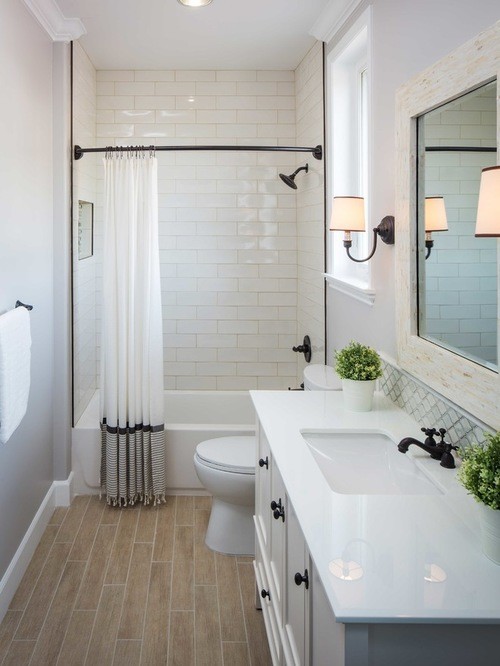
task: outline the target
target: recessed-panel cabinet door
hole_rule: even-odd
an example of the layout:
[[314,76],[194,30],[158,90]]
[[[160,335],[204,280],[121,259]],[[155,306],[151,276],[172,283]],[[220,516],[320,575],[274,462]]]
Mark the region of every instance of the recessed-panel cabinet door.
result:
[[270,508],[271,498],[271,484],[272,462],[269,444],[266,436],[259,423],[259,441],[257,454],[256,475],[256,520],[263,546],[269,553],[270,542],[269,541],[272,516]]
[[287,662],[292,666],[308,666],[309,662],[308,635],[309,601],[309,577],[310,569],[308,556],[303,535],[291,502],[287,502],[286,539],[286,572],[284,608],[284,628],[287,641]]

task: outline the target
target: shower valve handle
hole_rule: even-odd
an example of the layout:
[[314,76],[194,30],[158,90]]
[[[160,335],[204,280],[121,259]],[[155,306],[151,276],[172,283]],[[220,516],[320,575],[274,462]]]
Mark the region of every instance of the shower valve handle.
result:
[[311,343],[310,339],[308,335],[305,335],[303,341],[303,345],[293,346],[292,351],[296,352],[303,353],[306,361],[308,364],[311,360],[312,351],[311,347]]

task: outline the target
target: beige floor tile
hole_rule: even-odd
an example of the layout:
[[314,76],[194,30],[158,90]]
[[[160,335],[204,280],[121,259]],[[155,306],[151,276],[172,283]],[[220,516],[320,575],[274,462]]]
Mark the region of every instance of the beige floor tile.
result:
[[141,640],[117,640],[113,664],[115,666],[136,666],[140,663],[142,642]]
[[51,548],[53,544],[59,528],[57,525],[48,525],[44,532],[18,588],[10,604],[9,608],[13,610],[24,610],[36,584],[40,573],[46,561]]
[[[36,551],[14,598],[17,610],[9,610],[0,626],[0,663],[17,666],[46,664],[50,666],[110,666],[114,664],[140,666],[199,666],[205,664],[212,666],[269,666],[271,662],[262,614],[254,609],[255,588],[252,558],[226,556],[214,553],[205,546],[204,540],[211,504],[210,497],[167,497],[167,502],[157,507],[134,506],[121,509],[109,507],[94,496],[75,498],[76,505],[55,513]],[[77,609],[80,603],[89,610]]]
[[132,561],[126,585],[124,604],[118,634],[118,639],[142,639],[151,566],[152,548],[152,544],[146,543],[136,543],[133,548]]
[[170,602],[170,590],[172,566],[171,562],[152,562],[144,629],[143,646],[141,661],[141,666],[163,666],[166,662],[168,651],[169,612]]
[[238,570],[244,610],[246,628],[251,662],[252,666],[270,666],[272,663],[267,640],[266,632],[262,615],[262,611],[256,610],[254,605],[255,597],[255,582],[253,564],[242,563],[238,565]]
[[14,636],[22,616],[22,611],[8,610],[0,626],[0,664],[7,653],[11,642]]
[[169,645],[168,666],[195,666],[194,635],[194,612],[175,611],[170,613],[170,638]]
[[24,666],[29,664],[31,656],[35,647],[35,641],[31,640],[16,640],[12,642],[8,652],[1,666]]
[[80,592],[74,609],[83,610],[93,610],[97,609],[108,562],[113,545],[117,527],[116,525],[99,525],[95,540],[89,557],[83,578]]
[[248,647],[247,642],[241,643],[222,642],[223,662],[224,666],[250,666]]
[[220,666],[222,663],[222,655],[220,631],[217,586],[195,586],[195,634],[196,666]]
[[121,614],[125,589],[124,585],[110,585],[103,587],[103,591],[97,612],[85,663],[89,666],[112,666],[116,640]]
[[91,497],[85,513],[79,530],[77,534],[71,551],[69,557],[70,560],[84,560],[88,559],[91,550],[96,536],[100,521],[104,508],[104,502],[97,496]]
[[84,665],[87,652],[96,614],[96,611],[81,611],[77,610],[72,613],[57,662],[57,666],[82,666]]
[[101,518],[101,524],[118,524],[122,511],[132,510],[133,512],[133,507],[122,508],[109,505],[106,503],[105,496],[101,501],[104,503],[104,509]]
[[171,610],[194,610],[194,528],[191,526],[176,526],[175,531],[175,538],[172,583],[172,593]]
[[49,521],[48,525],[55,525],[60,526],[63,522],[70,507],[56,507]]
[[176,496],[176,526],[185,525],[194,525],[194,497],[190,496]]
[[38,639],[30,665],[35,666],[53,666],[56,662],[70,619],[69,609],[73,607],[82,578],[86,562],[78,561],[67,562],[67,563]]
[[153,542],[155,537],[156,527],[158,512],[156,507],[151,506],[141,506],[135,538],[135,542]]
[[221,632],[222,641],[242,642],[246,642],[246,635],[239,581],[236,558],[217,553],[216,558],[217,582],[219,597]]
[[49,606],[55,593],[71,547],[71,543],[54,543],[31,596],[15,636],[16,640],[32,640],[38,638],[39,633],[46,615]]
[[212,504],[212,496],[194,496],[194,506],[195,510],[199,509],[206,510],[210,511]]
[[89,502],[90,500],[90,496],[75,496],[72,502],[61,525],[56,538],[56,542],[73,542],[80,528],[81,523]]
[[205,544],[205,538],[208,521],[210,514],[210,510],[204,510],[200,509],[195,511],[194,548],[194,567],[195,584],[205,585],[214,584],[216,580],[215,575],[215,554]]
[[116,535],[109,561],[105,579],[105,584],[124,584],[126,583],[134,539],[138,521],[139,513],[138,507],[131,507],[122,509],[114,509],[119,518]]
[[153,561],[173,561],[173,556],[174,532],[175,528],[175,510],[176,506],[175,497],[171,496],[167,496],[165,504],[162,504],[157,508],[158,514],[153,555]]

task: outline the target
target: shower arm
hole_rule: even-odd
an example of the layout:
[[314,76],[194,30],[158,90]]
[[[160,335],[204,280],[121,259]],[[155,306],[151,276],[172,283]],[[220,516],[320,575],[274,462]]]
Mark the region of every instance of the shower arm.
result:
[[323,160],[323,150],[321,144],[314,147],[280,146],[264,146],[220,145],[191,145],[169,146],[127,146],[91,148],[83,148],[78,145],[74,145],[74,160],[80,160],[85,153],[99,153],[127,151],[151,151],[152,153],[163,151],[248,151],[271,152],[304,152],[311,153],[318,160]]

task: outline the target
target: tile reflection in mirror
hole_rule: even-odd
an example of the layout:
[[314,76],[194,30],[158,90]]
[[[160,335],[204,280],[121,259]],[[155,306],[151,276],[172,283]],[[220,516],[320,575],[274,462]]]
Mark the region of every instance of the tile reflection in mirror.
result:
[[[419,336],[492,369],[498,368],[498,263],[496,238],[478,238],[474,236],[481,174],[482,169],[497,164],[497,115],[496,111],[497,81],[492,81],[418,118],[418,246]],[[429,250],[424,222],[425,199],[442,197],[445,205],[448,229],[432,237],[432,253]]]

